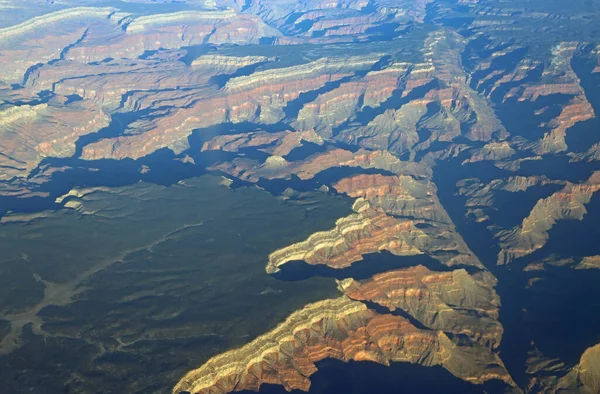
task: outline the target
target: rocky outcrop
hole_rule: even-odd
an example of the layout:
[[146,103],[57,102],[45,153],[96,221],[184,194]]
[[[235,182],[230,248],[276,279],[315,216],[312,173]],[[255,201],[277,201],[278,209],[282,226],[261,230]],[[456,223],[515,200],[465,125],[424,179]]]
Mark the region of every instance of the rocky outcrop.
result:
[[125,31],[121,30],[107,34],[106,30],[96,29],[91,28],[84,39],[80,41],[76,47],[70,49],[65,58],[84,62],[99,62],[107,58],[130,58],[140,56],[146,51],[162,49],[173,49],[203,44],[219,44],[223,43],[242,44],[249,44],[258,43],[261,38],[279,36],[279,32],[265,24],[258,16],[241,14],[232,10],[223,11],[189,11],[166,14],[143,16],[135,18],[121,15],[120,22]]
[[23,83],[29,69],[37,65],[60,59],[65,49],[80,41],[86,34],[86,24],[101,24],[108,25],[112,23],[106,18],[116,9],[108,8],[79,7],[81,8],[72,8],[40,16],[16,25],[0,29],[0,60],[4,66],[0,71],[0,80],[10,83]]
[[274,60],[275,59],[262,56],[243,56],[239,57],[237,56],[215,55],[206,55],[198,58],[191,63],[192,68],[193,67],[205,68],[213,70],[217,69],[219,71],[214,74],[225,74],[232,73],[241,68]]
[[390,98],[402,80],[413,67],[410,63],[395,63],[381,70],[371,71],[359,80],[342,83],[339,87],[319,96],[313,101],[304,105],[300,111],[294,125],[299,128],[314,128],[322,135],[327,136],[332,134],[334,128],[351,118],[357,111],[361,111],[368,107],[376,108],[386,100]]
[[[287,161],[280,156],[275,155],[266,162],[262,163],[249,159],[237,158],[229,162],[225,162],[209,167],[213,170],[217,170],[250,182],[258,182],[261,178],[270,179],[288,179],[292,174],[297,176],[302,180],[308,180],[314,178],[317,174],[332,168],[348,167],[368,169],[376,169],[398,174],[406,174],[418,177],[426,177],[431,175],[431,171],[428,167],[412,162],[401,161],[397,157],[386,151],[369,151],[361,149],[355,152],[339,148],[328,150],[324,153],[312,155],[304,160],[292,162]],[[275,168],[268,163],[278,162],[281,164]],[[287,137],[291,140],[295,133]]]
[[270,133],[262,130],[258,130],[253,132],[238,134],[220,135],[215,137],[204,143],[201,149],[202,152],[209,151],[239,152],[245,148],[256,148],[275,157],[281,157],[287,155],[295,148],[302,146],[304,142],[309,142],[318,145],[324,145],[323,139],[312,130],[308,130],[303,132],[293,132],[287,131],[274,133]]
[[460,378],[476,384],[492,379],[500,379],[509,384],[512,380],[496,356],[478,346],[463,346],[451,339],[442,332],[418,329],[407,320],[399,316],[381,315],[370,310],[362,303],[343,297],[312,304],[293,314],[276,329],[258,338],[244,347],[214,357],[201,367],[188,373],[173,389],[174,394],[182,392],[199,393],[227,393],[244,390],[256,391],[264,384],[278,384],[290,391],[296,388],[307,392],[310,387],[309,376],[317,371],[316,362],[330,358],[346,361],[371,361],[387,365],[391,362],[410,362],[427,366],[441,365]]
[[578,364],[571,368],[568,368],[557,360],[553,360],[541,357],[533,357],[528,361],[533,364],[537,362],[539,365],[538,369],[531,372],[541,372],[534,376],[530,381],[529,388],[533,391],[551,394],[558,393],[592,394],[600,392],[600,345],[596,345],[587,349],[583,354]]
[[334,230],[314,233],[307,240],[273,252],[269,257],[267,268],[267,273],[274,273],[280,270],[284,264],[295,261],[302,261],[312,265],[324,265],[337,269],[346,268],[361,260],[363,255],[387,250],[396,255],[406,256],[422,254],[425,241],[425,235],[423,231],[418,229],[412,221],[395,219],[375,209],[367,202],[363,200],[357,200],[353,207],[356,213],[337,221]]
[[[171,58],[165,53],[154,58],[133,60],[122,59],[103,62],[102,66],[67,60],[40,67],[31,73],[28,79],[28,87],[35,92],[47,90],[62,95],[76,95],[86,100],[91,100],[102,106],[107,112],[118,111],[142,111],[177,100],[185,92],[186,99],[190,100],[206,91],[205,86],[218,70],[207,67],[197,67],[190,69],[178,60],[184,53],[170,53]],[[173,92],[173,86],[179,86],[183,91]],[[147,98],[143,101],[140,96]]]
[[75,143],[80,136],[96,132],[109,124],[109,118],[91,102],[80,101],[66,105],[58,98],[46,104],[13,106],[0,111],[0,169],[0,180],[6,181],[16,177],[26,177],[46,157],[69,157],[75,153]]
[[466,159],[462,164],[473,163],[483,161],[495,161],[504,160],[514,155],[516,152],[506,140],[501,142],[492,142],[487,144],[480,148],[473,150],[473,151],[469,159]]
[[[392,95],[374,111],[370,111],[372,118],[363,120],[357,116],[359,122],[352,122],[340,129],[336,139],[370,149],[386,149],[398,154],[410,153],[412,158],[420,150],[428,150],[434,142],[449,142],[461,136],[473,141],[489,141],[495,138],[503,138],[508,135],[487,100],[470,88],[460,60],[460,54],[466,43],[460,36],[452,34],[444,35],[440,32],[430,34],[425,42],[424,54],[425,62],[408,66],[408,70],[400,75]],[[354,123],[363,123],[356,127]]]
[[498,257],[498,264],[505,264],[515,259],[529,254],[545,245],[549,238],[548,232],[558,220],[571,219],[582,220],[586,212],[585,206],[591,199],[593,194],[600,189],[600,173],[596,172],[587,181],[580,184],[567,183],[563,189],[547,198],[539,200],[530,213],[523,221],[521,225],[512,229],[499,234],[501,250]]
[[578,153],[572,153],[574,152],[569,153],[572,162],[587,162],[600,161],[600,143],[594,143],[588,150],[584,152]]
[[488,211],[496,209],[497,205],[496,196],[498,192],[503,191],[512,193],[523,192],[532,187],[546,186],[551,185],[564,185],[565,181],[555,180],[551,180],[544,176],[532,176],[528,177],[522,176],[514,176],[504,179],[495,179],[488,183],[482,183],[478,178],[464,179],[457,183],[458,193],[463,196],[468,197],[465,206],[467,210],[466,216],[481,222],[489,220]]
[[596,255],[595,256],[573,257],[562,257],[552,255],[542,260],[534,262],[527,265],[524,270],[528,272],[535,271],[544,271],[548,266],[561,267],[567,267],[578,270],[591,270],[600,268],[600,256]]
[[[576,124],[593,118],[595,113],[585,94],[579,78],[571,66],[573,57],[578,47],[578,42],[562,42],[552,48],[551,61],[545,64],[529,58],[522,58],[516,68],[504,69],[495,64],[511,64],[500,59],[514,57],[525,51],[522,47],[516,46],[505,48],[500,44],[498,51],[488,51],[492,54],[487,62],[479,62],[476,73],[478,77],[475,83],[479,90],[491,97],[503,96],[499,99],[503,104],[510,100],[516,106],[532,106],[531,116],[540,119],[537,128],[544,133],[540,138],[529,130],[513,130],[523,134],[527,141],[519,141],[519,150],[529,150],[538,155],[567,151],[566,137],[567,131]],[[545,113],[550,106],[538,105],[536,110],[536,102],[542,97],[548,102],[552,96],[557,98],[553,101],[560,102],[560,111],[549,119]],[[538,78],[533,78],[539,70],[543,70]]]
[[260,71],[248,76],[243,76],[231,79],[221,91],[212,93],[206,92],[204,97],[183,108],[178,109],[147,126],[142,133],[105,140],[89,145],[84,149],[82,157],[87,160],[106,158],[122,159],[127,157],[138,158],[164,147],[180,152],[187,147],[187,138],[193,129],[204,128],[223,123],[232,123],[251,122],[267,124],[277,123],[285,117],[284,108],[303,93],[318,89],[328,83],[352,74],[356,70],[368,68],[379,60],[378,56],[348,59],[323,59],[307,64],[281,69]]
[[490,274],[484,271],[471,275],[463,269],[446,272],[434,272],[423,266],[415,267],[378,274],[371,278],[363,281],[345,279],[339,283],[341,290],[351,299],[362,301],[372,301],[393,311],[399,310],[409,315],[421,324],[429,328],[468,337],[486,347],[496,348],[499,344],[503,333],[502,325],[497,321],[500,299],[493,289],[497,280]]
[[587,349],[583,354],[578,365],[574,367],[572,371],[559,381],[557,385],[557,390],[573,390],[583,394],[590,394],[600,392],[600,344]]
[[389,176],[377,174],[370,175],[364,174],[342,179],[332,186],[337,192],[342,193],[354,198],[363,198],[373,205],[381,209],[390,215],[399,218],[408,218],[424,220],[441,225],[451,225],[452,221],[443,208],[437,197],[437,189],[431,180],[419,180],[407,175]]
[[267,272],[277,272],[287,263],[300,260],[312,265],[323,265],[337,269],[347,268],[357,261],[361,261],[364,255],[384,251],[388,251],[398,256],[427,255],[449,266],[460,265],[482,266],[455,230],[452,222],[437,199],[435,186],[428,181],[418,181],[411,177],[386,177],[378,175],[363,175],[343,180],[332,186],[338,191],[358,198],[353,207],[355,213],[337,221],[334,229],[314,234],[304,241],[273,252],[269,257]]

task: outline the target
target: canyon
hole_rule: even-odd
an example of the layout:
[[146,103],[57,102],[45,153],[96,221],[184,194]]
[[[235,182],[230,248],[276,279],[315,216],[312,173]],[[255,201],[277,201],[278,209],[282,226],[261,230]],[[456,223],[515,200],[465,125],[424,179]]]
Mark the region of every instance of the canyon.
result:
[[[594,284],[600,265],[596,244],[600,179],[600,90],[599,8],[579,0],[567,5],[554,1],[334,0],[31,1],[1,0],[0,5],[0,189],[0,226],[7,250],[0,264],[0,379],[51,392],[124,392],[223,393],[274,389],[314,391],[313,381],[329,360],[352,364],[415,365],[431,371],[442,370],[476,392],[598,392],[598,335],[584,316],[600,316]],[[19,363],[33,354],[67,354],[70,345],[80,351],[56,377],[51,375],[54,361],[37,357],[30,366]],[[568,331],[562,324],[571,318],[578,328]],[[553,308],[564,313],[557,322]]]

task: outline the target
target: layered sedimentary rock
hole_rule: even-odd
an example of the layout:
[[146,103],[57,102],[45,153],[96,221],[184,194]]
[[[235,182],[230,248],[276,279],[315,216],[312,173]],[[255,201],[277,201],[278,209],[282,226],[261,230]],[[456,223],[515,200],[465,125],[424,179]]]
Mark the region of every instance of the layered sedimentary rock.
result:
[[[269,22],[288,34],[288,37],[295,35],[304,35],[319,38],[320,34],[314,34],[314,32],[327,32],[333,29],[333,34],[349,35],[357,30],[345,29],[340,33],[336,27],[350,27],[354,25],[358,26],[361,32],[366,30],[362,25],[377,26],[376,22],[411,21],[409,20],[421,21],[425,15],[427,4],[432,2],[428,0],[412,1],[384,1],[370,2],[366,0],[345,0],[333,2],[325,0],[311,1],[293,1],[287,0],[281,1],[265,0],[242,1],[238,0],[217,0],[218,4],[245,10],[252,13],[261,15]],[[318,22],[315,29],[302,29],[302,21]],[[365,17],[365,13],[358,12],[369,7],[373,7],[374,11],[369,17]],[[301,15],[293,18],[288,17],[295,12]],[[320,22],[323,18],[327,22]]]
[[493,161],[504,160],[514,155],[516,152],[506,140],[501,142],[492,142],[487,144],[480,148],[473,150],[473,151],[469,159],[466,159],[463,164],[490,160]]
[[112,22],[107,18],[116,10],[112,8],[103,8],[82,7],[78,8],[72,8],[37,17],[19,24],[0,29],[0,59],[4,66],[0,72],[0,80],[10,83],[22,83],[26,77],[27,70],[37,65],[60,59],[65,49],[80,41],[85,36],[89,25],[98,24],[109,26]]
[[[203,72],[200,68],[191,70],[176,59],[183,54],[175,54],[175,59],[169,59],[165,56],[144,60],[114,60],[104,62],[102,67],[75,61],[65,60],[54,63],[50,66],[41,66],[31,73],[28,79],[28,87],[35,91],[42,91],[47,90],[62,95],[76,95],[86,100],[92,100],[96,102],[108,111],[122,110],[139,111],[147,109],[140,100],[136,100],[135,92],[142,92],[168,90],[173,90],[173,86],[178,86],[186,91],[189,100],[196,92],[197,96],[216,70]],[[156,97],[153,104],[158,106],[171,98],[167,93],[161,97]],[[129,100],[123,100],[124,96]]]
[[354,198],[363,198],[375,206],[380,208],[388,214],[395,217],[402,217],[425,220],[443,225],[451,225],[452,221],[443,208],[437,197],[437,189],[432,181],[419,179],[407,175],[389,176],[378,174],[364,174],[342,179],[333,185],[334,189],[340,193],[344,193]]
[[551,180],[544,176],[532,176],[528,177],[522,176],[513,176],[505,179],[495,179],[488,183],[484,183],[476,178],[466,179],[459,181],[457,185],[459,194],[468,197],[465,206],[467,209],[466,215],[480,222],[486,221],[490,219],[486,211],[496,209],[497,203],[495,194],[501,191],[515,193],[520,192],[524,192],[532,187],[536,187],[552,185],[564,185],[565,181],[555,180]]
[[65,104],[65,99],[56,98],[45,104],[13,106],[0,111],[0,169],[0,180],[6,181],[14,177],[26,177],[40,162],[44,157],[69,157],[75,153],[75,143],[80,136],[96,132],[109,124],[109,118],[91,102],[82,101]]
[[293,314],[277,328],[243,347],[215,357],[198,369],[190,372],[175,386],[173,393],[187,392],[196,393],[226,393],[244,390],[258,390],[262,384],[280,384],[288,390],[299,389],[306,391],[310,388],[309,376],[318,371],[314,363],[329,358],[347,361],[371,361],[387,365],[391,362],[407,362],[425,365],[441,365],[457,376],[472,383],[482,383],[491,379],[499,379],[511,385],[512,381],[498,357],[478,346],[461,346],[442,332],[418,329],[407,320],[399,316],[381,315],[370,310],[362,303],[343,297],[312,304]]
[[558,382],[556,389],[559,391],[562,390],[566,391],[571,390],[587,394],[600,392],[600,344],[587,349],[583,354],[578,365],[574,367],[572,371]]
[[395,63],[381,70],[371,71],[359,80],[342,83],[339,87],[321,95],[311,102],[304,105],[299,112],[296,122],[296,127],[307,128],[316,128],[321,135],[331,135],[334,128],[351,118],[357,111],[361,111],[368,107],[376,107],[392,96],[402,79],[412,68],[411,63]]
[[547,393],[565,393],[592,394],[600,391],[600,345],[596,345],[587,349],[581,357],[579,363],[570,368],[567,367],[558,360],[545,358],[537,352],[527,361],[536,367],[530,368],[531,372],[536,375],[530,379],[529,388],[531,391]]
[[[320,173],[329,169],[348,167],[352,168],[375,169],[398,174],[407,174],[419,177],[431,176],[431,171],[428,167],[412,162],[402,161],[392,154],[386,151],[369,151],[361,149],[355,152],[339,148],[334,148],[320,154],[311,155],[304,160],[289,162],[279,155],[275,154],[262,163],[251,159],[237,158],[229,162],[225,162],[215,165],[210,169],[218,170],[247,181],[258,182],[261,178],[270,179],[286,179],[295,174],[302,180],[310,180]],[[295,133],[289,136],[290,141]]]
[[400,74],[394,90],[384,103],[375,103],[376,111],[369,111],[372,115],[368,118],[356,117],[361,126],[356,126],[352,123],[338,130],[337,139],[371,149],[387,149],[398,154],[410,152],[412,158],[419,150],[427,150],[436,141],[449,142],[461,136],[476,141],[480,140],[487,141],[508,136],[506,131],[494,113],[489,103],[475,91],[469,87],[466,76],[460,62],[461,49],[466,43],[458,35],[435,33],[429,36],[425,42],[425,62],[408,66],[408,70]]
[[[579,77],[572,68],[573,57],[578,49],[578,42],[561,42],[551,49],[551,61],[546,64],[523,56],[527,49],[517,45],[507,47],[500,42],[496,51],[492,50],[487,52],[492,54],[487,61],[480,61],[474,74],[477,78],[475,84],[478,90],[500,102],[500,107],[508,102],[517,107],[531,107],[531,116],[539,120],[536,133],[532,130],[515,130],[526,139],[514,141],[520,150],[527,150],[539,155],[562,152],[567,150],[566,136],[569,129],[578,123],[591,119],[595,116],[594,110],[587,98]],[[522,56],[517,68],[502,69],[511,63],[502,60]],[[555,111],[549,108],[556,103],[560,103],[559,109]],[[537,104],[542,101],[550,105]]]
[[63,60],[39,67],[29,74],[27,85],[33,91],[49,91],[63,95],[77,95],[81,98],[96,101],[109,111],[123,111],[132,112],[170,107],[184,107],[195,101],[215,93],[215,84],[211,78],[221,75],[230,75],[242,68],[267,62],[269,58],[256,56],[240,57],[220,55],[205,55],[198,58],[188,67],[182,60],[186,55],[186,50],[162,50],[143,59],[108,59],[99,64],[95,63],[90,64],[79,61]]
[[[469,248],[440,201],[435,181],[446,160],[464,164],[457,189],[444,183],[443,202],[456,192],[466,200],[466,215],[488,226],[490,247],[501,247],[499,262],[507,262],[544,247],[556,220],[581,218],[599,182],[597,174],[582,184],[566,183],[536,167],[544,155],[566,156],[568,135],[595,117],[588,73],[598,72],[597,44],[583,44],[582,30],[595,34],[595,20],[588,10],[556,13],[557,5],[532,1],[526,6],[488,0],[445,2],[426,0],[206,0],[160,6],[160,15],[150,3],[142,8],[73,8],[53,13],[58,7],[71,7],[75,1],[36,1],[15,26],[0,29],[0,107],[0,197],[12,204],[11,198],[48,197],[54,192],[48,183],[56,173],[69,170],[68,163],[101,172],[106,159],[128,159],[115,165],[134,168],[132,179],[161,177],[150,155],[165,148],[174,151],[177,169],[169,172],[175,182],[191,172],[209,170],[258,185],[289,203],[304,203],[302,190],[314,189],[355,199],[354,212],[301,241],[261,256],[271,274],[301,261],[324,269],[308,272],[339,277],[362,270],[361,260],[375,263],[367,269],[381,273],[389,267],[365,256],[386,251],[386,259],[410,267],[338,282],[346,297],[311,305],[247,346],[215,358],[184,378],[176,390],[213,393],[259,388],[262,383],[282,384],[286,389],[307,389],[317,361],[327,358],[381,362],[405,361],[444,367],[460,378],[477,384],[494,378],[512,384],[497,352],[503,331],[498,319],[496,280]],[[533,258],[524,275],[567,267],[592,270],[600,266],[598,256]],[[592,132],[570,156],[574,166],[597,165],[600,149]],[[534,207],[519,226],[520,217],[501,218],[507,193],[516,193]],[[582,368],[565,379],[563,389],[597,386],[584,373],[590,364],[582,361]],[[530,371],[563,368],[546,387],[556,387],[567,366],[531,356]],[[58,201],[88,217],[76,193]],[[4,9],[18,2],[0,0],[0,26],[9,26]],[[96,138],[77,139],[108,126],[109,115],[113,123]],[[594,64],[582,71],[578,63],[583,56]],[[505,173],[522,168],[527,175],[510,177]],[[452,205],[455,221],[465,214]],[[42,160],[47,157],[71,157],[66,161]],[[19,23],[33,15],[43,16]]]
[[258,43],[262,37],[275,37],[281,34],[277,30],[269,27],[259,18],[253,15],[243,15],[232,10],[220,11],[193,11],[136,17],[130,14],[119,12],[113,8],[102,8],[83,7],[64,10],[38,17],[18,25],[5,28],[0,31],[0,46],[2,57],[7,65],[0,73],[0,79],[10,83],[21,83],[28,82],[29,74],[41,65],[61,60],[77,61],[85,63],[100,62],[106,59],[135,58],[147,51],[162,49],[173,49],[211,43],[234,43],[239,44]]
[[465,336],[487,347],[495,348],[499,345],[503,331],[498,319],[499,298],[493,289],[497,281],[490,273],[483,271],[471,276],[464,268],[447,272],[436,272],[420,265],[415,267],[378,274],[369,279],[362,281],[347,279],[340,282],[341,290],[352,299],[362,301],[372,301],[393,311],[400,310],[428,328]]
[[234,56],[218,55],[207,55],[199,57],[191,63],[191,67],[208,68],[212,70],[217,69],[219,74],[225,74],[232,73],[241,68],[266,62],[275,59],[262,56]]
[[596,255],[595,256],[573,257],[562,257],[552,255],[544,259],[529,264],[523,269],[526,271],[544,271],[548,266],[561,267],[567,267],[578,270],[585,270],[600,269],[600,256]]
[[313,234],[307,240],[273,252],[269,257],[267,272],[276,272],[287,263],[300,260],[312,265],[323,265],[337,269],[347,268],[367,254],[388,251],[398,256],[427,255],[449,266],[466,265],[481,267],[479,260],[474,256],[455,229],[447,214],[437,199],[435,186],[427,181],[418,181],[411,177],[387,177],[375,175],[371,176],[364,175],[341,181],[333,186],[336,190],[358,198],[352,207],[355,213],[337,221],[334,229]]
[[203,144],[201,151],[210,151],[239,152],[246,148],[256,148],[275,157],[282,157],[287,155],[294,149],[303,145],[303,143],[312,143],[318,145],[324,145],[323,139],[312,130],[308,130],[303,132],[293,132],[287,131],[271,133],[261,130],[240,134],[233,134],[216,136]]
[[563,189],[544,199],[539,200],[530,213],[523,221],[521,225],[512,229],[499,233],[500,245],[502,250],[498,255],[498,264],[505,264],[515,259],[529,254],[545,245],[549,238],[548,232],[558,220],[571,219],[582,220],[586,212],[585,206],[591,199],[593,194],[600,189],[600,173],[596,171],[587,181],[580,184],[568,183]]
[[156,50],[160,48],[170,49],[210,43],[230,43],[243,44],[258,43],[261,38],[278,36],[280,32],[268,26],[259,18],[253,15],[246,15],[230,10],[222,11],[188,11],[166,14],[151,15],[134,18],[121,14],[120,24],[124,27],[124,31],[113,33],[107,44],[106,39],[106,31],[95,29],[91,29],[83,40],[66,54],[66,59],[88,62],[101,61],[107,58],[136,57],[147,51]]
[[186,139],[193,129],[204,128],[223,123],[232,123],[251,122],[267,124],[277,123],[285,117],[284,108],[304,92],[318,89],[329,82],[338,80],[360,69],[368,69],[376,63],[380,57],[376,56],[347,59],[330,59],[324,58],[314,62],[282,69],[266,70],[247,76],[237,77],[229,80],[223,90],[210,94],[188,106],[177,110],[153,123],[142,133],[131,136],[108,139],[85,147],[82,158],[89,159],[112,158],[118,159],[127,157],[138,158],[165,146],[179,153],[186,144]]

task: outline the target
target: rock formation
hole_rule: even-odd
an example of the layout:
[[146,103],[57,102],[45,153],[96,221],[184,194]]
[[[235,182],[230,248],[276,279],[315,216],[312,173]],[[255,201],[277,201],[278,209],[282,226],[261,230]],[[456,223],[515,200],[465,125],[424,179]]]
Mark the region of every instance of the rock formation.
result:
[[587,181],[580,184],[568,183],[563,189],[547,198],[539,200],[528,216],[523,221],[521,225],[512,229],[499,233],[500,245],[502,249],[498,257],[498,264],[505,264],[515,259],[529,254],[545,245],[549,238],[548,232],[558,220],[571,219],[582,220],[586,212],[585,206],[590,200],[593,194],[600,189],[600,173],[596,172]]
[[80,136],[96,132],[110,123],[108,117],[91,102],[75,102],[64,105],[65,100],[57,98],[45,104],[12,106],[0,111],[0,159],[0,180],[6,181],[16,177],[26,177],[46,157],[71,157],[75,152],[75,143]]
[[532,187],[546,186],[551,185],[564,185],[565,181],[557,181],[551,180],[544,176],[533,176],[529,177],[519,176],[513,176],[505,179],[495,179],[488,183],[483,183],[478,179],[464,179],[458,182],[457,186],[459,194],[468,198],[465,204],[467,210],[466,215],[480,222],[491,220],[490,219],[487,212],[494,210],[497,205],[495,195],[498,191],[503,191],[512,193],[523,192]]
[[386,250],[398,256],[408,256],[425,254],[449,266],[466,265],[481,267],[479,260],[474,256],[455,229],[449,217],[437,199],[435,186],[428,181],[419,181],[409,176],[389,177],[378,175],[361,175],[353,178],[343,179],[332,187],[338,191],[358,198],[353,207],[355,213],[338,221],[334,229],[313,234],[307,240],[276,251],[270,255],[267,271],[271,273],[276,272],[286,263],[299,260],[312,265],[323,264],[336,269],[345,268],[362,259],[364,255]]
[[407,320],[399,316],[381,315],[368,309],[364,304],[342,297],[309,305],[291,316],[274,330],[262,336],[245,346],[215,357],[199,368],[188,373],[173,389],[173,393],[227,393],[243,390],[258,390],[262,384],[280,384],[288,390],[299,389],[306,391],[310,388],[309,376],[317,370],[315,363],[328,358],[350,361],[370,361],[387,365],[391,362],[407,362],[425,365],[441,365],[460,378],[475,383],[482,383],[491,379],[499,379],[509,384],[513,383],[498,357],[478,346],[461,346],[442,332],[418,329]]
[[341,289],[351,299],[362,301],[372,301],[393,311],[398,310],[408,314],[424,326],[433,329],[468,337],[486,347],[496,348],[500,342],[503,330],[498,321],[499,298],[493,289],[496,280],[490,273],[483,271],[471,276],[463,269],[445,272],[431,271],[422,265],[415,267],[378,274],[367,280],[361,281],[346,279],[340,282]]
[[[528,310],[509,297],[499,318],[500,295],[526,293],[553,272],[592,275],[600,265],[597,249],[575,256],[544,253],[556,222],[569,219],[582,220],[600,184],[600,139],[597,134],[599,55],[598,16],[590,2],[527,2],[483,0],[440,1],[428,0],[131,0],[101,8],[96,0],[0,0],[0,165],[0,224],[46,216],[38,211],[27,217],[15,210],[72,209],[86,220],[97,213],[82,206],[77,190],[101,192],[102,176],[118,173],[116,183],[134,183],[140,180],[183,186],[187,178],[206,171],[223,175],[227,187],[256,186],[286,207],[301,205],[312,215],[308,193],[349,203],[336,222],[306,230],[292,241],[271,244],[260,258],[269,274],[304,269],[311,275],[336,276],[342,297],[308,305],[253,342],[212,359],[183,378],[174,391],[213,393],[259,389],[262,384],[279,384],[289,390],[310,388],[310,377],[326,357],[346,361],[405,362],[441,366],[465,381],[480,384],[495,379],[529,392],[598,392],[594,347],[584,354],[578,367],[558,357],[544,357],[544,348],[514,350],[526,365],[506,362],[521,387],[516,386],[500,358],[522,344],[514,322]],[[44,333],[42,308],[71,304],[85,284],[78,280],[65,289],[51,288],[43,297],[68,294],[67,302],[42,302],[26,315],[0,316],[0,340],[11,340],[33,321],[33,338]],[[23,390],[38,391],[43,381],[10,366],[0,379],[36,381]],[[28,270],[26,252],[14,266]],[[77,391],[68,380],[59,390]],[[112,260],[89,274],[102,274]],[[506,264],[520,258],[524,269]],[[517,375],[533,378],[529,388]],[[108,206],[104,217],[114,219]],[[7,332],[4,321],[14,324]]]

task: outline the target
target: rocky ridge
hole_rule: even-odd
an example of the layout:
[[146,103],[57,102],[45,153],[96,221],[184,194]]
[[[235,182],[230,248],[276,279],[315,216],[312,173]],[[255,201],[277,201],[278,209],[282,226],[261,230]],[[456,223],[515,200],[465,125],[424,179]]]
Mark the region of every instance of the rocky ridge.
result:
[[511,380],[502,367],[498,358],[480,349],[458,345],[440,331],[419,330],[407,320],[399,316],[381,315],[366,308],[364,304],[342,297],[310,305],[292,315],[277,328],[243,347],[213,358],[202,367],[189,373],[175,386],[173,393],[187,392],[200,393],[227,393],[246,389],[256,391],[265,383],[280,384],[288,390],[297,389],[308,391],[310,384],[308,377],[316,371],[315,363],[327,358],[346,360],[379,362],[386,365],[392,362],[408,362],[426,365],[441,365],[463,379],[477,383],[492,379],[500,379],[510,384]]

